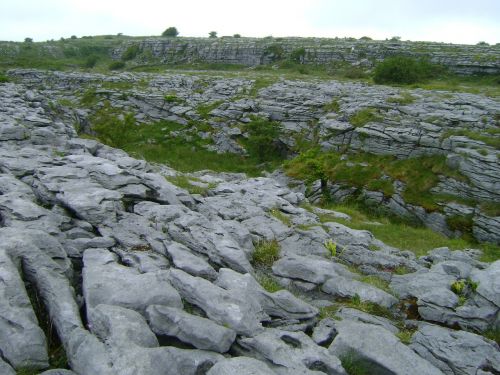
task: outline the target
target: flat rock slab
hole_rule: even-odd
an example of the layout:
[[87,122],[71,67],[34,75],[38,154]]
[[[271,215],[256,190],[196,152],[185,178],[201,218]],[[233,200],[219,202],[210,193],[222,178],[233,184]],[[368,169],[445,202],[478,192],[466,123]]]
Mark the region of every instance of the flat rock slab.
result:
[[207,375],[276,375],[276,372],[272,371],[264,362],[251,358],[243,357],[235,357],[237,358],[232,358],[221,361],[216,364],[208,371]]
[[199,349],[203,349],[221,353],[227,352],[233,343],[236,337],[236,331],[217,324],[208,319],[193,315],[183,311],[183,310],[156,305],[151,305],[146,310],[146,317],[152,330],[158,335],[163,335],[172,336]]
[[159,271],[141,274],[135,269],[118,264],[116,255],[104,249],[87,249],[83,255],[84,267],[82,274],[83,278],[83,289],[88,315],[91,316],[90,310],[100,304],[107,304],[120,306],[142,312],[150,305],[163,305],[182,308],[182,302],[179,294],[171,285],[168,278],[168,271]]

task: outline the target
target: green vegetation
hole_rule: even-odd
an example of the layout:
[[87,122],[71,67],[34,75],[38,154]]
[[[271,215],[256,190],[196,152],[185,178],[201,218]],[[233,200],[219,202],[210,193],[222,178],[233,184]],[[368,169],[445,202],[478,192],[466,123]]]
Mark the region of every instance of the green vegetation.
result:
[[209,32],[209,38],[217,38],[217,33],[216,31],[213,31]]
[[4,74],[1,71],[0,74],[0,83],[5,83],[9,82],[9,78]]
[[367,313],[387,318],[388,319],[394,319],[394,315],[386,308],[372,302],[365,301],[361,301],[360,297],[357,294],[349,300],[344,301],[344,304],[348,307],[354,308]]
[[124,61],[127,61],[132,60],[140,53],[140,49],[139,45],[135,44],[131,45],[123,52],[121,59]]
[[257,278],[258,281],[263,288],[268,292],[273,293],[283,289],[283,288],[273,277],[263,274]]
[[270,214],[274,217],[281,221],[283,224],[289,227],[293,226],[292,225],[292,222],[289,216],[285,214],[277,208],[275,208],[270,210]]
[[428,80],[437,76],[443,73],[443,68],[437,65],[431,63],[425,60],[417,60],[410,57],[400,56],[395,56],[387,58],[376,66],[375,69],[373,79],[375,83],[382,84],[390,83],[401,84],[411,84]]
[[[94,136],[104,143],[122,149],[135,157],[142,158],[149,161],[166,164],[181,172],[191,172],[206,169],[228,172],[243,172],[251,176],[258,176],[265,170],[271,170],[281,163],[281,159],[276,159],[263,163],[257,155],[251,153],[247,156],[228,153],[222,154],[207,150],[206,146],[212,141],[202,139],[197,135],[199,130],[205,124],[193,123],[185,126],[169,121],[159,121],[154,123],[142,124],[136,121],[133,113],[124,113],[112,107],[108,101],[104,101],[103,107],[97,110],[89,119],[93,133],[89,136]],[[91,89],[85,92],[80,102],[89,107],[95,105],[99,100],[97,92]],[[171,132],[183,130],[185,134],[175,135]]]
[[337,256],[337,243],[332,240],[333,239],[329,239],[324,242],[324,246],[329,252],[332,258]]
[[365,125],[370,122],[374,122],[381,121],[382,117],[380,116],[375,108],[364,108],[352,115],[349,119],[350,124],[354,126],[355,127],[361,127]]
[[333,99],[332,101],[324,106],[323,109],[326,112],[333,112],[338,113],[340,110],[340,105],[337,99]]
[[108,65],[108,69],[112,71],[115,70],[120,70],[124,68],[125,68],[126,64],[122,61],[113,61]]
[[480,206],[481,211],[482,211],[487,215],[491,217],[493,217],[500,216],[500,203],[494,202],[483,202]]
[[407,345],[411,343],[411,339],[413,335],[416,331],[416,329],[403,329],[395,335],[399,338],[402,343],[407,344]]
[[284,164],[285,171],[292,177],[304,180],[307,184],[319,179],[332,181],[361,189],[381,191],[385,196],[391,196],[394,192],[393,181],[398,180],[403,182],[407,185],[402,194],[406,202],[412,204],[424,207],[428,212],[440,210],[439,202],[457,201],[461,198],[432,194],[431,189],[439,183],[439,174],[462,181],[467,179],[456,171],[447,166],[445,156],[437,155],[398,160],[391,156],[381,156],[359,152],[355,154],[342,154],[334,152],[323,153],[318,149],[312,149],[289,161]]
[[176,27],[168,27],[162,34],[163,37],[176,37],[180,34],[179,33]]
[[257,243],[254,251],[252,255],[252,263],[265,266],[270,266],[279,259],[280,250],[280,246],[277,240],[262,240]]
[[[375,237],[389,245],[400,249],[413,251],[418,256],[426,255],[431,250],[438,247],[448,247],[453,250],[472,248],[477,248],[483,251],[482,261],[492,262],[500,258],[500,247],[492,244],[478,244],[462,239],[451,239],[444,236],[427,228],[412,226],[395,218],[381,216],[379,212],[370,211],[368,208],[355,203],[347,204],[335,204],[331,203],[323,206],[323,208],[345,213],[351,216],[351,221],[341,219],[326,215],[321,215],[320,219],[324,222],[328,221],[341,223],[354,229],[367,230],[373,233]],[[411,271],[403,267],[398,267],[393,272],[397,274],[405,274]]]
[[372,366],[368,363],[359,358],[355,352],[350,352],[344,355],[338,357],[339,358],[343,367],[349,375],[370,375],[372,372]]
[[280,123],[271,121],[257,117],[253,117],[250,122],[244,125],[243,129],[247,134],[247,138],[242,140],[244,146],[248,153],[256,158],[258,162],[262,163],[266,162],[278,164],[285,159],[287,152],[287,147],[281,142],[282,132],[282,128]]
[[449,130],[443,133],[441,137],[443,139],[449,138],[451,136],[464,136],[473,140],[479,141],[500,151],[500,128],[490,128],[492,129],[487,129],[481,132],[463,129],[459,130]]
[[407,105],[412,103],[415,101],[415,97],[408,93],[408,92],[404,92],[398,96],[389,97],[386,101],[389,103],[391,103],[399,105]]
[[178,95],[175,94],[165,94],[163,98],[166,103],[183,103],[184,101],[184,100],[176,96]]
[[213,102],[199,105],[196,109],[197,113],[205,120],[209,119],[211,111],[219,107],[223,102],[222,100],[218,100]]
[[188,177],[184,175],[177,175],[175,176],[166,176],[166,180],[179,187],[186,190],[191,194],[195,194],[206,195],[209,190],[214,188],[216,184],[205,184],[200,180],[196,178],[192,177]]
[[359,281],[369,284],[375,287],[385,291],[389,293],[391,293],[391,291],[389,287],[389,283],[381,278],[374,275],[362,275],[359,279]]
[[484,336],[491,340],[495,341],[496,343],[500,345],[500,327],[496,327],[498,328],[493,328],[489,330],[484,333]]

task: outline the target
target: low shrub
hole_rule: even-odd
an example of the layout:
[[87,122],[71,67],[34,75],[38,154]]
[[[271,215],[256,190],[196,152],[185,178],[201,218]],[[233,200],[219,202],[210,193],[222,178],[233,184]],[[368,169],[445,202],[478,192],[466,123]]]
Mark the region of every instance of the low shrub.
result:
[[417,60],[413,58],[404,56],[393,56],[385,59],[375,67],[373,79],[375,83],[383,84],[387,83],[406,84],[411,84],[425,81],[438,75],[443,72],[443,68],[424,59]]
[[124,68],[125,68],[126,64],[122,61],[114,61],[108,65],[108,69],[111,70],[120,70]]
[[123,52],[122,57],[121,57],[123,61],[128,61],[134,59],[140,52],[140,50],[139,45],[135,44],[130,46]]

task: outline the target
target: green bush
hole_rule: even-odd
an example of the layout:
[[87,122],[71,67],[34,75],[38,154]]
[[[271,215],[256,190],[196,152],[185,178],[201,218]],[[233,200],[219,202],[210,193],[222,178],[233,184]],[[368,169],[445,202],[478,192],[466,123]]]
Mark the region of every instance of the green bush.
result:
[[245,147],[250,156],[255,157],[260,162],[265,162],[286,158],[286,147],[280,140],[282,132],[281,126],[279,123],[260,118],[254,117],[249,123],[245,125],[244,129],[247,133],[247,139],[243,141]]
[[130,46],[129,46],[122,55],[122,57],[121,57],[123,61],[128,61],[134,59],[140,52],[140,50],[139,45],[135,44]]
[[87,68],[94,68],[97,63],[99,59],[99,57],[95,55],[92,55],[87,57],[84,63],[84,67]]
[[163,37],[177,37],[179,33],[176,27],[168,27],[162,34]]
[[375,69],[373,78],[375,83],[383,84],[385,83],[408,84],[416,83],[425,81],[436,76],[442,72],[442,68],[423,59],[419,60],[410,57],[400,56],[395,56],[387,58],[376,66]]
[[109,70],[119,70],[124,68],[126,64],[124,62],[120,61],[115,61],[111,63],[110,63],[108,67]]
[[209,32],[209,38],[217,38],[217,33],[216,31],[213,31]]
[[5,83],[9,82],[9,78],[5,75],[2,73],[0,73],[0,83]]

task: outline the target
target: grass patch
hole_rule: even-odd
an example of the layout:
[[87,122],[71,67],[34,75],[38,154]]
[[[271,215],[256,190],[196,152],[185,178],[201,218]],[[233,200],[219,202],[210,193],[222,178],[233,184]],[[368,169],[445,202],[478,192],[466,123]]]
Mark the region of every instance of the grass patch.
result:
[[496,327],[498,328],[493,328],[484,332],[484,336],[489,339],[494,341],[498,344],[500,345],[500,328]]
[[500,150],[500,129],[488,129],[483,132],[472,131],[470,130],[463,129],[459,130],[451,130],[447,131],[442,134],[441,138],[444,139],[448,138],[452,136],[464,136],[470,139],[482,142],[489,146],[493,147],[497,150]]
[[487,216],[494,217],[500,216],[500,203],[492,202],[485,202],[480,205],[481,212],[482,210]]
[[361,127],[365,125],[370,122],[374,122],[381,121],[383,118],[379,115],[377,110],[374,108],[364,108],[353,114],[349,119],[349,123],[355,127]]
[[333,99],[331,102],[325,105],[324,104],[323,110],[326,112],[333,112],[338,113],[340,110],[340,105],[337,99]]
[[252,254],[252,262],[259,265],[270,266],[279,259],[280,251],[280,246],[277,240],[273,239],[274,240],[262,240],[257,243],[254,251]]
[[259,91],[267,87],[268,87],[277,82],[277,77],[257,77],[254,81],[254,82],[251,89],[250,88],[249,96],[254,97],[258,95]]
[[342,306],[335,304],[332,305],[319,308],[319,316],[318,316],[320,320],[328,318],[338,320],[340,319],[336,314],[340,308]]
[[385,291],[389,293],[392,293],[389,287],[389,282],[386,281],[374,275],[364,275],[359,278],[359,281],[369,284],[377,288]]
[[[205,149],[210,141],[202,139],[197,135],[198,130],[195,123],[185,126],[169,121],[160,121],[153,123],[143,124],[137,123],[133,113],[123,113],[113,107],[105,100],[103,107],[96,111],[89,119],[94,134],[100,141],[108,145],[122,149],[135,157],[142,158],[151,162],[166,164],[181,172],[191,172],[200,170],[209,169],[219,172],[242,172],[252,176],[258,176],[265,170],[273,170],[282,162],[278,158],[263,163],[259,156],[251,154],[247,156],[228,153],[221,154]],[[96,101],[96,93],[89,89],[81,100],[86,103],[92,103]],[[171,132],[183,130],[184,134],[177,136]]]
[[403,343],[407,345],[408,345],[411,343],[411,339],[413,335],[416,331],[416,329],[401,329],[396,335],[400,340]]
[[368,375],[372,374],[372,366],[359,358],[355,352],[349,352],[349,353],[339,356],[342,366],[346,371],[350,375]]
[[205,195],[211,189],[215,187],[215,184],[207,184],[207,186],[198,186],[192,182],[201,182],[197,179],[189,178],[183,175],[177,175],[175,176],[165,176],[166,180],[181,188],[187,190],[191,194],[196,194]]
[[196,109],[196,111],[203,119],[208,120],[210,116],[210,112],[220,106],[223,102],[222,100],[218,100],[211,103],[199,105]]
[[394,315],[386,308],[372,302],[366,301],[362,301],[358,295],[356,295],[350,299],[343,302],[347,307],[351,307],[370,314],[380,316],[389,319],[394,320]]
[[285,214],[277,208],[274,208],[269,211],[271,215],[279,220],[285,225],[289,227],[293,226],[292,225],[292,222],[289,216]]
[[407,105],[412,103],[415,101],[415,97],[408,93],[408,92],[404,92],[398,96],[395,96],[387,98],[386,101],[388,103],[400,105]]
[[284,289],[274,278],[267,275],[260,275],[262,276],[258,277],[258,281],[263,288],[268,292],[273,293]]

